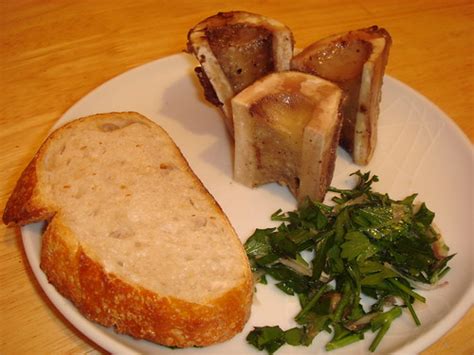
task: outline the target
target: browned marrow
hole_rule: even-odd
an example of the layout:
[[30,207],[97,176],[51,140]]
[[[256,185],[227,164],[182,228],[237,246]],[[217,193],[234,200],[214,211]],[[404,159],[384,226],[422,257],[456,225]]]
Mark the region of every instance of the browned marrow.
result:
[[203,88],[208,101],[222,109],[229,132],[233,135],[233,124],[230,100],[237,94],[258,79],[272,72],[288,70],[293,53],[293,37],[291,32],[286,26],[275,20],[256,14],[238,11],[231,12],[221,12],[202,21],[189,31],[187,47],[189,52],[194,54],[200,63],[200,67],[195,70]]
[[351,154],[355,163],[362,165],[368,164],[374,152],[377,139],[377,126],[383,78],[391,44],[391,37],[385,29],[372,26],[372,27],[334,35],[313,43],[293,58],[291,65],[292,69],[316,75],[336,83],[344,90],[345,98],[342,106],[343,124],[340,142],[341,146]]
[[298,72],[287,71],[268,75],[245,89],[232,99],[232,107],[234,116],[235,140],[234,176],[236,180],[248,186],[252,187],[272,182],[277,182],[287,186],[300,203],[307,197],[319,201],[323,200],[333,175],[339,135],[342,121],[339,112],[341,102],[343,95],[342,90],[337,85],[315,76]]

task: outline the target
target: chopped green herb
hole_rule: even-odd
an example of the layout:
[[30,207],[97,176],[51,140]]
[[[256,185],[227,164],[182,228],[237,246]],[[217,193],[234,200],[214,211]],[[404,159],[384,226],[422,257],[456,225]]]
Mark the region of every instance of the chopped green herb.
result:
[[267,350],[268,354],[272,354],[282,346],[286,341],[285,336],[285,332],[282,331],[280,327],[276,326],[270,327],[266,326],[264,327],[257,327],[252,330],[248,335],[246,339],[249,343],[255,347],[260,350]]
[[[448,255],[448,248],[432,225],[435,215],[423,202],[417,209],[415,205],[416,193],[399,201],[393,200],[387,195],[372,191],[372,185],[379,177],[357,171],[353,174],[360,180],[354,189],[338,189],[331,186],[330,191],[336,193],[333,206],[307,200],[296,211],[286,212],[278,210],[271,216],[271,220],[282,222],[278,228],[259,229],[246,241],[245,248],[257,281],[265,284],[267,274],[277,281],[276,286],[286,294],[297,296],[302,309],[294,316],[298,326],[285,331],[278,326],[256,327],[247,337],[247,341],[258,349],[272,354],[285,344],[308,346],[321,331],[332,332],[334,337],[326,346],[326,350],[338,349],[363,339],[366,331],[377,332],[369,350],[374,352],[394,320],[402,315],[402,308],[407,308],[417,326],[421,324],[413,306],[414,302],[426,302],[425,298],[416,292],[413,286],[417,283],[436,284],[450,269],[447,263],[455,255]],[[360,302],[363,294],[373,301],[366,311]],[[302,256],[303,251],[312,256],[310,261]]]
[[332,340],[332,341],[326,344],[325,349],[328,351],[337,349],[351,344],[360,340],[364,339],[364,337],[363,333],[350,333],[350,334],[336,340]]
[[359,231],[351,231],[346,233],[344,237],[346,241],[341,246],[342,251],[340,256],[349,260],[353,260],[357,258],[357,260],[363,261],[377,253],[377,249],[376,245],[371,243],[368,237],[365,236],[365,234]]
[[296,327],[288,330],[284,332],[284,334],[285,342],[290,345],[295,346],[302,345],[302,341],[304,336],[304,331],[300,328]]
[[370,351],[374,352],[385,334],[386,334],[391,325],[392,321],[402,315],[402,311],[400,307],[393,307],[392,309],[373,318],[371,322],[371,327],[372,331],[376,331],[380,328],[375,338],[369,348]]

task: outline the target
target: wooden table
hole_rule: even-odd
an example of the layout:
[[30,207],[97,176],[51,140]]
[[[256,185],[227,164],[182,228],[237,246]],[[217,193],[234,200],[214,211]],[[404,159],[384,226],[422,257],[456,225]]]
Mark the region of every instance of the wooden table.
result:
[[[88,92],[109,79],[134,67],[183,50],[188,29],[200,20],[219,11],[239,9],[261,13],[284,22],[293,30],[299,47],[329,34],[376,24],[388,28],[394,40],[387,72],[420,92],[434,102],[452,118],[472,142],[474,138],[473,117],[473,42],[474,4],[471,0],[447,1],[361,0],[261,2],[183,1],[76,1],[68,0],[52,2],[18,0],[12,1],[0,0],[0,157],[0,207],[2,211],[16,180],[41,143],[56,120],[74,103]],[[76,330],[54,308],[38,285],[27,263],[18,231],[1,225],[0,230],[0,354],[34,353],[94,353],[103,351]],[[459,324],[427,350],[424,354],[474,354],[474,312],[472,308]]]

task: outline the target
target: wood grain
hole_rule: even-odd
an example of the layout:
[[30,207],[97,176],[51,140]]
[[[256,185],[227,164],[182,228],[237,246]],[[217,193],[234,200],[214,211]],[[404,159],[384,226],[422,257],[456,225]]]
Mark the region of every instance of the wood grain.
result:
[[[388,29],[394,40],[387,72],[420,92],[446,112],[464,132],[470,141],[474,141],[473,44],[474,3],[470,0],[434,1],[377,0],[354,1],[228,1],[71,1],[14,1],[0,0],[0,204],[2,211],[15,182],[46,136],[53,123],[74,103],[97,86],[128,69],[183,50],[188,29],[202,19],[219,11],[240,9],[264,14],[284,22],[292,29],[300,47],[329,34],[377,24]],[[38,353],[101,353],[105,352],[83,336],[56,311],[36,282],[26,260],[17,230],[1,225],[0,230],[0,256],[2,264],[0,278],[0,354]],[[474,354],[474,312],[472,308],[451,331],[426,350],[423,354]]]

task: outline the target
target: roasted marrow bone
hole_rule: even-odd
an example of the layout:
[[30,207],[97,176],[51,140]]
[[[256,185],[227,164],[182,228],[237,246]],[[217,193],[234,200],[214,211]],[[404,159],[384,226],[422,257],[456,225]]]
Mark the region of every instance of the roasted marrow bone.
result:
[[313,75],[297,72],[288,71],[271,74],[259,80],[239,93],[231,101],[234,118],[235,140],[234,178],[245,185],[252,187],[271,182],[277,182],[287,186],[300,203],[307,197],[322,202],[333,175],[337,148],[342,121],[339,111],[344,92],[336,85]]
[[227,128],[233,135],[232,113],[230,99],[258,79],[272,72],[288,70],[293,53],[293,37],[291,31],[278,21],[256,14],[235,11],[233,12],[219,13],[204,20],[191,29],[188,34],[188,52],[193,53],[202,65],[195,70],[203,87],[206,99],[213,104],[221,108],[225,116]]
[[377,139],[377,125],[383,78],[391,44],[391,37],[385,29],[372,26],[372,27],[353,31],[328,37],[310,45],[292,59],[291,69],[316,75],[336,83],[344,90],[345,98],[342,106],[343,124],[340,142],[341,146],[351,154],[355,163],[362,165],[368,164],[374,152]]

